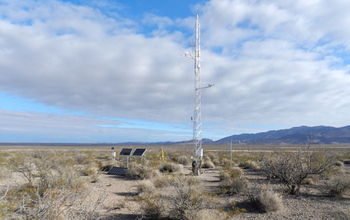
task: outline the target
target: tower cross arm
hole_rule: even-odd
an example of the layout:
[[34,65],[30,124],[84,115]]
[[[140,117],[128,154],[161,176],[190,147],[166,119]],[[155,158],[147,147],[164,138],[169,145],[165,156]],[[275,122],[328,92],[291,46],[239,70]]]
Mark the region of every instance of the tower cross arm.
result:
[[204,89],[209,88],[215,85],[213,84],[208,84],[207,86],[199,88],[196,88],[196,90]]

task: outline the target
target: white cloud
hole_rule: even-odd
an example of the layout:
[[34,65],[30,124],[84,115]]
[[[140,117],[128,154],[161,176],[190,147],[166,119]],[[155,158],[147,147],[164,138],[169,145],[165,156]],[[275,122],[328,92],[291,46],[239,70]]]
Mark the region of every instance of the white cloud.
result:
[[[193,78],[192,61],[181,55],[192,39],[187,38],[190,34],[183,31],[194,21],[193,17],[173,20],[148,13],[141,22],[119,16],[117,7],[113,18],[97,8],[53,1],[46,3],[42,1],[8,1],[7,5],[1,5],[0,36],[0,91],[36,100],[41,103],[62,108],[86,112],[90,115],[123,118],[129,118],[175,124],[175,126],[187,125],[193,112]],[[348,61],[349,35],[347,25],[350,18],[346,10],[350,4],[346,1],[300,1],[212,0],[203,5],[196,5],[195,9],[200,13],[202,32],[203,85],[214,82],[215,86],[205,91],[203,97],[203,119],[209,128],[223,136],[232,134],[239,124],[246,132],[253,127],[270,129],[301,125],[327,125],[340,126],[348,124],[349,118],[346,113],[350,104],[345,100],[350,94],[348,87],[350,82]],[[86,126],[110,124],[81,117],[89,122]],[[126,132],[116,128],[99,126],[107,132]],[[145,24],[152,30],[144,35],[139,32]],[[167,132],[176,129],[156,124]],[[177,135],[184,140],[186,135],[181,130]],[[180,31],[174,31],[177,26]]]

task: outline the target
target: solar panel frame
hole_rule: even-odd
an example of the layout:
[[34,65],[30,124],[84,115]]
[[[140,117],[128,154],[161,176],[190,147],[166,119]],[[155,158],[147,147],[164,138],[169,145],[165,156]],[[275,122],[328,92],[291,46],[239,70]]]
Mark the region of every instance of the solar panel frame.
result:
[[143,155],[146,151],[148,149],[138,148],[133,152],[132,156],[143,156]]
[[127,156],[131,155],[132,149],[133,148],[124,148],[120,151],[119,156]]

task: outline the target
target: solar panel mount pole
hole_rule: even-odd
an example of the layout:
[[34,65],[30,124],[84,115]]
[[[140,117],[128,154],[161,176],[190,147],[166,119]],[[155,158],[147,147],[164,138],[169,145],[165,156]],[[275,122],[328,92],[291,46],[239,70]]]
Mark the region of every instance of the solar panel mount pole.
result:
[[129,160],[130,156],[128,156],[130,155],[126,156],[126,167],[128,170],[129,166]]

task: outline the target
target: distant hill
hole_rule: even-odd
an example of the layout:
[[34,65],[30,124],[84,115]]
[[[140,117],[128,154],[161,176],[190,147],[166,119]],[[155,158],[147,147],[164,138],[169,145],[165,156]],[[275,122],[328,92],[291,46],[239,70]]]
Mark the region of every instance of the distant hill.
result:
[[327,126],[317,126],[313,127],[303,126],[298,127],[294,127],[289,129],[275,130],[253,134],[246,134],[234,135],[223,138],[219,140],[215,141],[215,144],[221,144],[228,143],[232,140],[233,143],[254,144],[305,144],[310,140],[312,144],[329,144],[346,143],[350,143],[350,126],[347,126],[338,128]]

